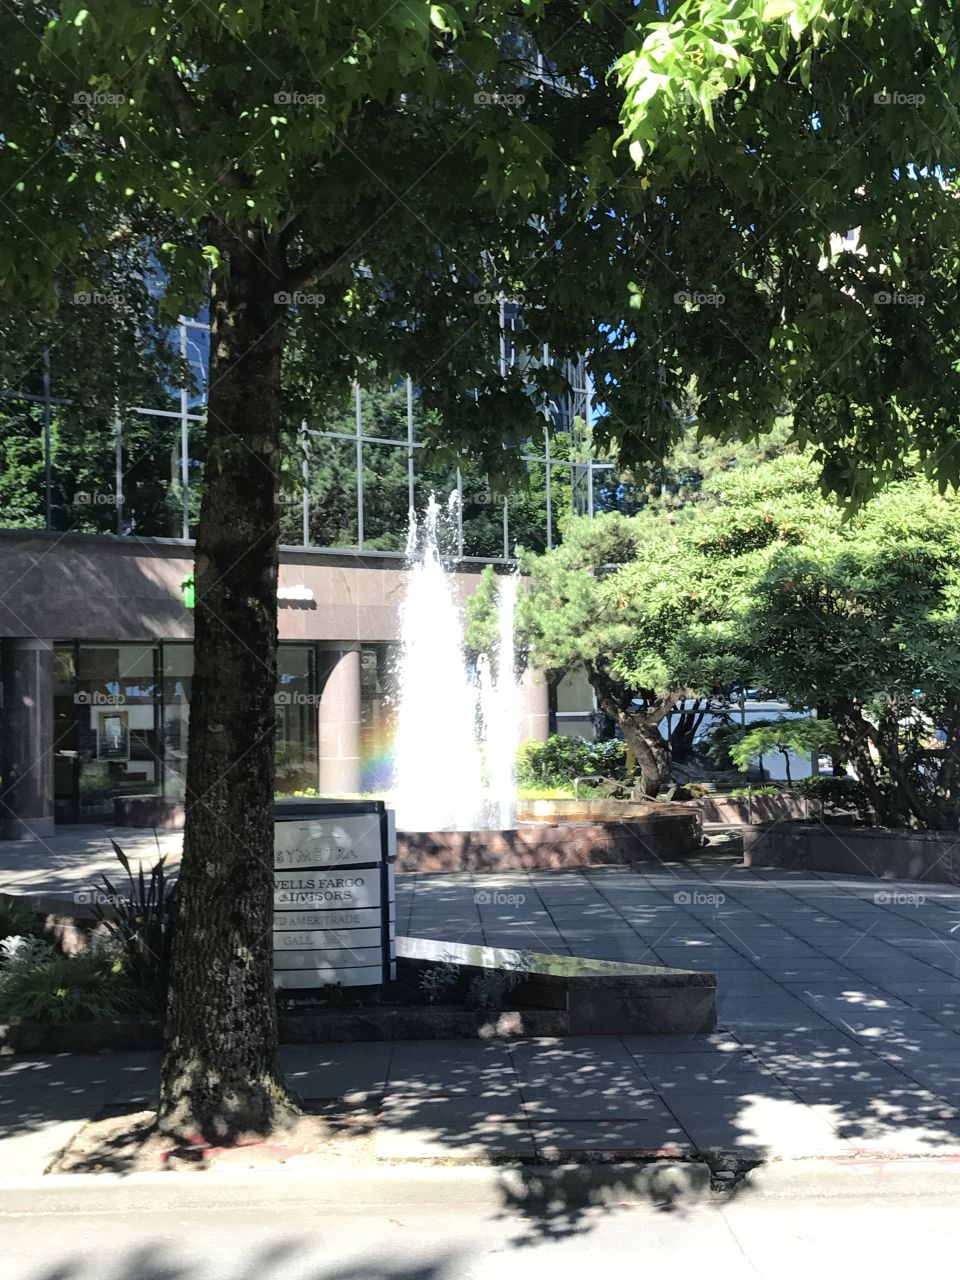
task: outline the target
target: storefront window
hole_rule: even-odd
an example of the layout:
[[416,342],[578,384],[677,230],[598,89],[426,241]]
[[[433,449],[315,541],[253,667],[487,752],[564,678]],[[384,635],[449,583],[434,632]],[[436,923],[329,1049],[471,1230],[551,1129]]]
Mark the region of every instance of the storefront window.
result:
[[[58,644],[55,650],[54,718],[55,813],[58,821],[112,820],[114,799],[124,794],[160,794],[177,800],[185,797],[193,666],[193,644],[172,642],[159,644]],[[318,771],[318,718],[314,645],[281,645],[278,651],[276,786],[277,795],[316,794]]]
[[186,643],[165,643],[162,647],[162,706],[164,777],[163,792],[165,796],[181,799],[185,796],[189,711],[193,671],[193,645]]
[[595,733],[594,694],[585,670],[579,666],[564,675],[555,687],[556,732],[570,736],[594,739]]
[[54,655],[54,727],[53,731],[54,745],[54,813],[57,821],[75,821],[78,807],[77,782],[78,740],[77,725],[77,707],[73,699],[77,688],[76,673],[76,646],[70,645],[56,645]]
[[314,653],[313,646],[281,644],[278,651],[278,687],[276,699],[277,730],[275,788],[278,795],[316,794],[318,778],[318,716]]
[[111,819],[115,797],[125,794],[159,794],[161,781],[161,756],[158,729],[158,688],[155,645],[145,644],[81,645],[78,650],[74,700],[75,712],[79,818]]

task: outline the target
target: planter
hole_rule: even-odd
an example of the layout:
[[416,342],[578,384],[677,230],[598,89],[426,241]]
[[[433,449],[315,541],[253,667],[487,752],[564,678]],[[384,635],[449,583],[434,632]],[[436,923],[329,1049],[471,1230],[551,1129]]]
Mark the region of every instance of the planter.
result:
[[[397,940],[398,982],[386,990],[402,1001],[405,987],[417,989],[423,974],[441,964],[458,969],[460,986],[493,971],[514,973],[518,980],[505,997],[511,1007],[501,1010],[472,1010],[461,1005],[375,1004],[349,1009],[306,1007],[282,1010],[279,1017],[281,1043],[292,1044],[411,1039],[513,1038],[635,1034],[699,1036],[709,1034],[716,1026],[716,976],[710,973],[595,959],[517,951],[429,939],[401,937]],[[162,1048],[163,1033],[161,1021],[144,1019],[126,1022],[26,1023],[0,1025],[0,1054],[79,1052]]]
[[[471,871],[477,872],[574,868],[579,866],[622,864],[687,856],[699,850],[702,842],[702,823],[696,805],[663,805],[652,808],[627,802],[534,801],[522,807],[518,815],[521,824],[512,829],[464,832],[397,832],[397,871],[440,872]],[[613,820],[599,821],[587,807],[600,802],[608,813],[613,805],[623,806]],[[556,821],[558,806],[570,805],[561,811],[564,821]]]
[[791,791],[777,794],[769,794],[733,796],[703,796],[699,802],[704,822],[734,825],[750,825],[800,820],[819,816],[822,807],[820,801],[810,800]]
[[839,825],[790,823],[755,827],[743,833],[744,864],[894,879],[960,884],[960,838],[956,832],[913,832],[905,830],[886,830]]

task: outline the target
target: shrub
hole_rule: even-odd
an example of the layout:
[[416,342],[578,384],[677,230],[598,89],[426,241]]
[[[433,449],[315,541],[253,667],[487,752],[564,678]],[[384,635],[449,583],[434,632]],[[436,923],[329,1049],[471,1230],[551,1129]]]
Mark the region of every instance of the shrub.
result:
[[597,743],[561,734],[554,734],[543,743],[532,739],[521,744],[517,754],[517,783],[526,787],[556,787],[571,783],[575,778],[586,775],[601,775],[605,777],[624,778],[626,774],[626,748],[624,742],[616,739]]
[[51,1023],[115,1019],[140,1010],[143,1006],[142,996],[124,972],[121,958],[113,947],[95,946],[72,957],[50,955],[44,946],[41,953],[34,948],[14,948],[12,955],[9,938],[3,945],[8,958],[0,970],[0,1020],[7,1022],[37,1021]]
[[451,995],[460,982],[461,976],[460,971],[457,966],[446,962],[431,966],[420,975],[419,986],[429,1003],[436,1003],[444,996]]
[[791,718],[781,716],[774,720],[761,720],[747,726],[741,737],[730,746],[730,754],[735,764],[742,769],[748,768],[752,760],[759,760],[764,754],[778,753],[783,757],[788,785],[792,783],[791,756],[808,756],[812,753],[836,753],[838,746],[835,727],[830,720],[803,716]]
[[857,779],[825,775],[814,775],[797,781],[795,785],[797,791],[808,798],[819,800],[827,811],[855,811],[860,819],[866,823],[873,820],[872,806],[866,788]]
[[732,721],[718,721],[697,740],[696,751],[714,769],[720,771],[729,771],[736,768],[730,753],[736,742],[743,736],[744,730],[741,725]]
[[176,882],[168,880],[164,871],[165,858],[161,856],[146,879],[141,864],[135,877],[127,857],[115,841],[111,840],[115,854],[128,876],[129,890],[126,896],[118,892],[106,876],[102,876],[113,911],[108,913],[100,904],[94,905],[94,912],[103,927],[116,942],[124,957],[124,966],[131,979],[155,999],[159,999],[166,990],[172,944],[176,898]]
[[14,968],[31,967],[43,962],[51,955],[51,950],[47,943],[38,937],[30,935],[10,935],[0,941],[0,968],[7,970]]
[[0,939],[16,936],[39,936],[41,931],[36,915],[21,903],[9,898],[0,898]]

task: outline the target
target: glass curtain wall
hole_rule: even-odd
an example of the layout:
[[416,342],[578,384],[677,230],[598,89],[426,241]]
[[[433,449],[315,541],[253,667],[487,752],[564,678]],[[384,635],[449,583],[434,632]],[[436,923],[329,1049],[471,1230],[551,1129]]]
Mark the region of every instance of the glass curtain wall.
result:
[[278,655],[278,684],[275,702],[277,725],[275,787],[278,795],[287,796],[316,793],[318,777],[318,703],[315,649],[313,645],[280,644]]
[[126,794],[161,794],[161,760],[159,703],[158,648],[152,644],[80,644],[76,651],[76,687],[72,698],[75,706],[78,818],[108,820],[113,816],[114,798]]
[[[187,642],[95,644],[69,642],[56,645],[54,677],[54,774],[55,812],[58,822],[111,821],[116,797],[132,794],[161,796],[182,800],[185,794],[189,715],[193,675],[193,645]],[[284,795],[315,791],[318,774],[316,667],[314,645],[280,644],[278,654],[276,791]]]
[[[564,366],[574,392],[561,401],[541,406],[548,435],[531,437],[524,458],[529,482],[506,495],[492,492],[488,479],[466,453],[458,466],[440,467],[430,461],[424,443],[431,421],[410,378],[364,390],[352,385],[312,419],[295,427],[278,506],[283,544],[403,557],[409,508],[422,508],[432,491],[443,501],[456,489],[461,500],[448,554],[458,560],[510,562],[518,545],[541,551],[559,543],[562,513],[631,506],[631,492],[610,463],[597,462],[589,453],[593,393],[582,362]],[[196,392],[161,384],[119,414],[114,406],[73,404],[58,381],[56,351],[48,353],[43,373],[19,390],[0,390],[0,527],[189,539],[195,531],[202,482],[207,326],[182,317],[169,339],[196,380]],[[504,363],[518,363],[512,335],[523,323],[513,312],[504,315]],[[529,365],[552,360],[547,348],[521,357]]]

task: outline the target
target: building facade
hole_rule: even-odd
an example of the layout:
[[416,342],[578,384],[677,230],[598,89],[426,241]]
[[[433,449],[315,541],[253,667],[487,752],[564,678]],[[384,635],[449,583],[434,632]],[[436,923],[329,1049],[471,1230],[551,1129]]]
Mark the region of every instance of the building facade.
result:
[[[181,541],[42,531],[0,530],[0,656],[2,660],[2,712],[0,716],[0,817],[4,838],[50,835],[56,822],[111,821],[118,798],[134,795],[180,800],[184,793],[192,673],[191,544]],[[392,728],[391,697],[404,571],[395,558],[288,549],[281,553],[278,595],[277,792],[334,795],[381,790],[387,785]],[[523,682],[522,736],[544,739],[550,728],[549,690],[541,676],[529,672]],[[464,600],[478,583],[476,572],[455,573],[456,589]]]

